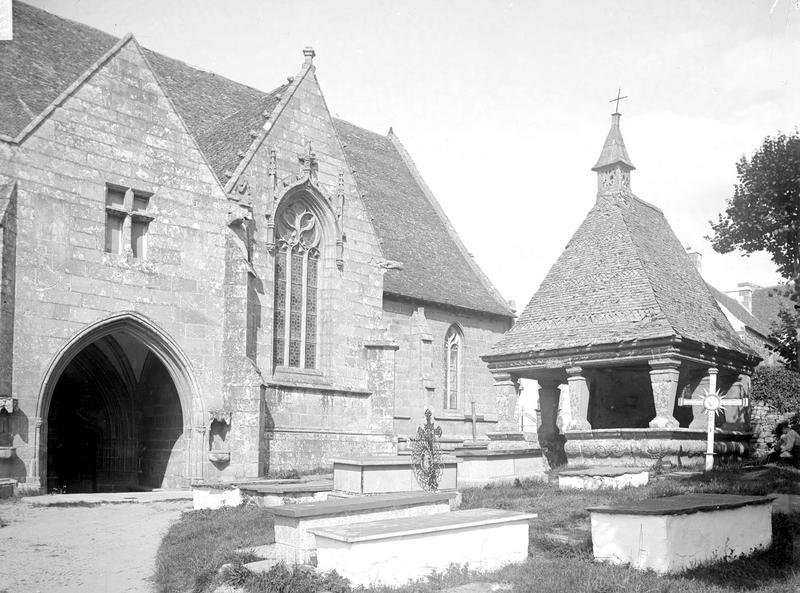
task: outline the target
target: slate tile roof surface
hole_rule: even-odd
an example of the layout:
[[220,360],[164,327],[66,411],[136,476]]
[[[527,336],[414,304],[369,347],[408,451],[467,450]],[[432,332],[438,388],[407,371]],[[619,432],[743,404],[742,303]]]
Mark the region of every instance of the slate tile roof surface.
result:
[[771,331],[767,325],[747,311],[745,307],[734,298],[725,294],[709,284],[708,287],[715,299],[749,328],[764,337],[768,337]]
[[388,269],[384,277],[384,292],[506,316],[511,316],[507,303],[498,297],[491,288],[487,288],[450,234],[446,222],[439,216],[395,146],[389,138],[341,120],[333,120],[349,164],[353,167],[357,184],[381,241],[384,257],[402,264],[402,270]]
[[[403,270],[388,270],[385,276],[384,290],[388,293],[510,317],[508,305],[474,265],[448,232],[448,223],[438,213],[389,139],[338,120],[335,125],[342,138],[350,165],[356,168],[356,176],[387,259],[403,262]],[[119,41],[116,37],[19,2],[14,2],[14,41],[0,42],[0,133],[15,137],[91,66]],[[251,132],[260,130],[266,121],[264,114],[274,110],[288,84],[267,93],[197,68],[147,49],[143,49],[146,59],[220,181],[227,182],[226,171],[234,171],[241,159],[239,155],[250,147],[253,141]]]
[[777,285],[755,289],[752,295],[752,307],[753,315],[766,325],[771,328],[780,322],[778,315],[779,311],[783,308],[791,312],[795,311],[794,307],[795,303],[790,298],[793,288],[793,282],[786,285]]
[[600,197],[553,266],[514,326],[493,348],[491,355],[544,351],[678,336],[748,354],[754,354],[736,335],[660,210],[630,194],[620,193]]

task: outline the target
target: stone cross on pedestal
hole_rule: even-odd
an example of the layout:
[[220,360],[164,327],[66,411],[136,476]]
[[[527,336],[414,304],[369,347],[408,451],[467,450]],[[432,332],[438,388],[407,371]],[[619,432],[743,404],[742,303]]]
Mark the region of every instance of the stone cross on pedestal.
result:
[[708,471],[712,470],[714,466],[714,446],[715,420],[716,414],[720,409],[724,410],[725,406],[741,406],[745,407],[749,405],[749,400],[747,397],[735,398],[727,398],[721,392],[716,389],[716,369],[709,369],[709,390],[703,389],[704,393],[703,397],[697,398],[690,398],[678,397],[678,406],[702,406],[707,416],[707,446],[705,456],[705,470]]

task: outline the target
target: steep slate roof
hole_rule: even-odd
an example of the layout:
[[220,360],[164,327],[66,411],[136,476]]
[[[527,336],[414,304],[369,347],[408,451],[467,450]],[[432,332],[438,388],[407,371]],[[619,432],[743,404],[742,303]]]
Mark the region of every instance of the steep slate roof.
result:
[[[336,128],[345,146],[346,158],[356,170],[356,177],[387,258],[403,263],[403,270],[388,270],[385,276],[384,289],[387,293],[511,317],[508,305],[467,255],[444,215],[422,189],[413,172],[389,139],[338,120]],[[0,42],[0,134],[15,137],[77,79],[119,41],[114,36],[16,1],[13,5],[14,40]],[[233,172],[253,140],[251,132],[262,129],[267,114],[274,109],[288,84],[266,93],[143,48],[146,59],[220,181],[227,182],[226,171]]]
[[748,310],[735,299],[725,294],[709,284],[707,286],[716,300],[749,328],[767,338],[771,333],[769,327],[760,320],[747,311]]
[[677,336],[749,354],[753,351],[738,338],[660,210],[630,194],[621,193],[612,195],[601,195],[550,271],[516,323],[492,350],[491,355],[510,354],[581,347]]
[[388,269],[384,277],[384,292],[511,317],[508,305],[467,258],[447,220],[438,214],[436,205],[432,204],[416,177],[390,138],[364,129],[341,120],[333,120],[349,164],[353,167],[357,184],[382,244],[384,257],[402,264],[402,270]]
[[785,285],[777,285],[755,289],[752,294],[752,307],[753,315],[770,328],[775,324],[779,323],[778,313],[783,308],[793,313],[795,303],[790,299],[793,283]]

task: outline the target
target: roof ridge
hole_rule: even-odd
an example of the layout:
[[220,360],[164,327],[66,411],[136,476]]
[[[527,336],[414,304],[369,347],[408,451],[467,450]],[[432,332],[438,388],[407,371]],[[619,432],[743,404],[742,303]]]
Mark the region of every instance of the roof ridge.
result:
[[476,262],[460,238],[454,227],[433,193],[425,182],[407,150],[400,141],[398,136],[390,128],[390,132],[386,135],[408,169],[417,184],[434,209],[440,217],[449,235],[481,283],[509,315],[515,315],[509,304]]
[[286,87],[286,91],[282,94],[281,98],[272,110],[262,126],[261,130],[257,136],[251,143],[249,147],[237,166],[224,186],[226,192],[232,191],[245,169],[268,136],[271,129],[274,123],[277,119],[281,115],[301,83],[309,73],[314,71],[315,67],[312,60],[303,63],[300,71]]

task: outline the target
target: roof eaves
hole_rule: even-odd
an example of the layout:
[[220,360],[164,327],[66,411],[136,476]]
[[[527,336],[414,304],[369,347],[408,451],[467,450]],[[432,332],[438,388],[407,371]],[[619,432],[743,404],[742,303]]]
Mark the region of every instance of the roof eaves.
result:
[[262,129],[253,141],[231,176],[225,184],[224,188],[227,193],[231,192],[235,187],[238,180],[268,136],[271,129],[274,123],[286,107],[297,89],[306,76],[315,69],[313,62],[309,62],[303,64],[299,73],[290,84],[263,124]]
[[132,33],[127,33],[118,41],[60,94],[38,115],[22,129],[16,137],[0,134],[0,141],[4,141],[8,143],[19,144],[43,122],[50,116],[55,109],[59,106],[80,87],[126,44],[131,40],[135,40]]
[[507,316],[513,318],[514,314],[507,302],[478,265],[468,251],[432,192],[422,177],[411,157],[392,129],[387,136],[420,189],[439,216],[454,243],[463,257],[484,287],[500,306]]

